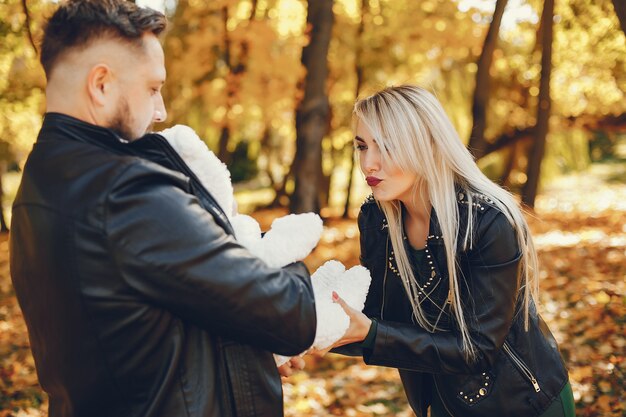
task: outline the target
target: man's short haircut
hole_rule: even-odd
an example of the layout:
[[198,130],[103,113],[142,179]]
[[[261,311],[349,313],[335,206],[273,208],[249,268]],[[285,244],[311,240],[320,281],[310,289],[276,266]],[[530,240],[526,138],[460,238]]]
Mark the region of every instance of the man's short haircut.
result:
[[87,47],[95,40],[105,38],[122,40],[127,42],[131,45],[142,46],[142,36],[149,32],[157,36],[164,30],[167,24],[165,16],[160,12],[147,8],[141,8],[131,1],[121,0],[70,0],[63,2],[48,21],[45,28],[41,49],[41,62],[48,79],[52,70],[61,55],[68,51]]

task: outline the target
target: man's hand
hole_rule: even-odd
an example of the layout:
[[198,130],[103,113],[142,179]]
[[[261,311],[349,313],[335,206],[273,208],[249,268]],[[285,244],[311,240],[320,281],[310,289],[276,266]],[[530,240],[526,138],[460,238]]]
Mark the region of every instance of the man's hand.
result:
[[279,367],[278,366],[279,373],[282,377],[286,378],[292,375],[296,370],[300,370],[304,369],[305,363],[304,358],[297,356],[292,358],[287,362]]

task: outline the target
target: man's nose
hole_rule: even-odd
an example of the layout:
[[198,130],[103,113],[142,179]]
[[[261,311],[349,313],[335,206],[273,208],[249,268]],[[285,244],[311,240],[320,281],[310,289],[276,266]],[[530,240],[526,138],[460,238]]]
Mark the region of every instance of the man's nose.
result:
[[167,117],[167,113],[162,96],[161,97],[160,93],[155,106],[154,114],[153,118],[155,122],[163,122],[165,121]]

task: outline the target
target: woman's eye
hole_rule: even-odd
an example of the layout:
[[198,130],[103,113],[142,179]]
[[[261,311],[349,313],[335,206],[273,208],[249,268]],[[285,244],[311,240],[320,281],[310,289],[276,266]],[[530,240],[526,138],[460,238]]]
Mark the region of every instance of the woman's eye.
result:
[[355,144],[354,147],[356,150],[361,151],[366,149],[368,148],[364,145],[359,144]]

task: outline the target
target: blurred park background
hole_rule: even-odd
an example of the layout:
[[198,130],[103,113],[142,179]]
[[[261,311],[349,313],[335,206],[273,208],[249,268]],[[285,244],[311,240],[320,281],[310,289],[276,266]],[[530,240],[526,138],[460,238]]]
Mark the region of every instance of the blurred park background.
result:
[[[325,231],[320,245],[306,261],[312,269],[334,257],[349,266],[358,263],[358,234],[355,217],[368,190],[353,160],[351,113],[354,100],[391,84],[418,83],[436,94],[487,176],[516,193],[527,208],[542,262],[541,310],[558,340],[570,371],[579,416],[626,416],[626,107],[626,0],[136,0],[140,4],[165,11],[171,24],[163,38],[168,76],[163,92],[169,116],[159,129],[178,124],[191,125],[231,170],[240,211],[251,213],[265,225],[286,212],[317,211],[325,218]],[[55,0],[0,0],[0,188],[2,192],[1,229],[8,233],[10,210],[26,157],[36,137],[45,109],[45,78],[37,60],[43,22],[57,6]],[[363,366],[362,361],[330,355],[323,358],[307,358],[308,367],[284,383],[287,416],[411,416],[395,370]],[[47,398],[38,385],[26,331],[10,284],[7,233],[0,236],[0,416],[46,416]]]

